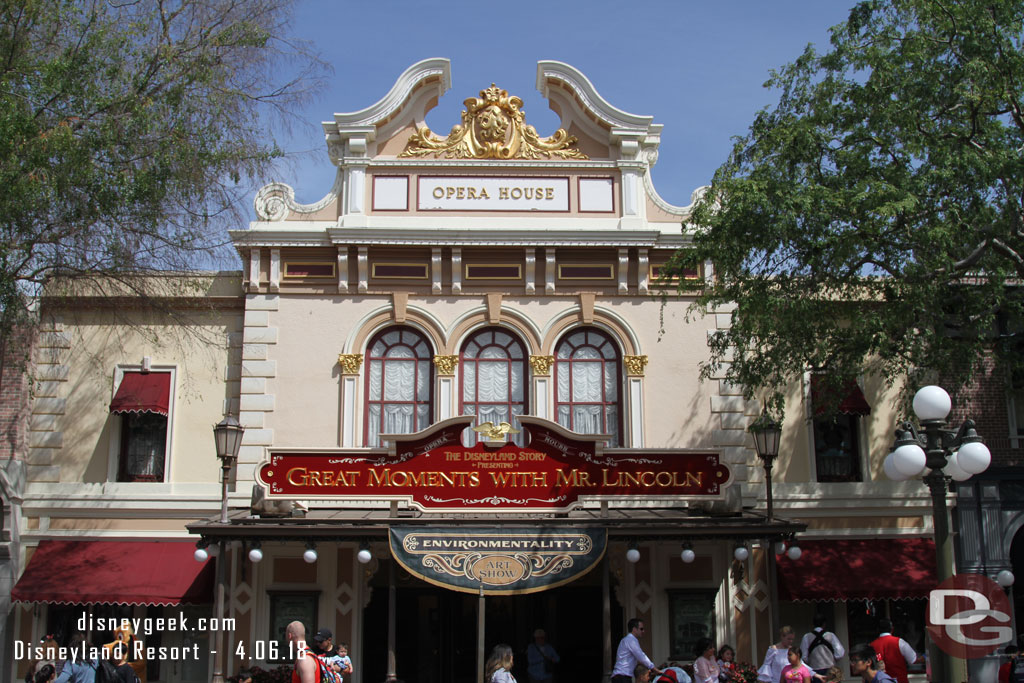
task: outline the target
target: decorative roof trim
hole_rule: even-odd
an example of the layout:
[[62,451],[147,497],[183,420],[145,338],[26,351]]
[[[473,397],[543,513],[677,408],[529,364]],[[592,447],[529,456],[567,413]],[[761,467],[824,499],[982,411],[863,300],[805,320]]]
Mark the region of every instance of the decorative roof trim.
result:
[[697,202],[706,192],[710,186],[700,186],[691,193],[691,201],[689,205],[683,206],[679,206],[673,205],[661,198],[653,184],[650,172],[644,174],[643,179],[645,188],[648,196],[657,207],[665,212],[685,218],[689,217],[692,212],[694,206]]
[[546,60],[538,62],[537,77],[537,88],[545,98],[550,100],[549,81],[557,81],[567,86],[594,115],[610,128],[637,129],[648,131],[654,126],[653,117],[631,114],[615,107],[599,94],[593,84],[582,72],[564,62]]
[[388,93],[376,103],[362,110],[348,113],[335,113],[332,121],[324,122],[323,126],[328,135],[341,133],[341,129],[358,126],[374,126],[392,117],[398,112],[421,83],[431,77],[440,76],[439,81],[436,85],[436,95],[439,99],[451,86],[450,60],[443,58],[429,58],[413,64],[400,75]]
[[254,200],[254,208],[257,215],[261,220],[274,222],[283,221],[292,213],[308,215],[324,209],[337,199],[341,193],[343,182],[343,171],[338,168],[332,187],[322,199],[312,204],[301,204],[295,201],[295,193],[293,188],[285,183],[273,182],[264,186],[258,191]]

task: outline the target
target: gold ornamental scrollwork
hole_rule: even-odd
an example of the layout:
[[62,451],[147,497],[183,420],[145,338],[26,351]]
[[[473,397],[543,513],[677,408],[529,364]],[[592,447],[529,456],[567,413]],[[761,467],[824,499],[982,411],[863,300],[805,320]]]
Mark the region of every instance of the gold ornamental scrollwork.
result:
[[589,159],[586,155],[574,147],[578,139],[560,128],[550,137],[540,138],[534,127],[526,124],[521,99],[497,87],[492,83],[491,87],[480,91],[480,98],[470,98],[464,101],[466,108],[461,115],[462,123],[453,126],[448,136],[443,138],[435,134],[425,125],[411,136],[399,157],[423,157],[432,155],[439,158],[476,159],[549,159],[553,157],[564,159]]
[[455,374],[455,370],[458,362],[459,356],[457,355],[435,355],[433,360],[439,375],[450,376]]
[[342,369],[343,374],[359,374],[363,358],[363,354],[339,354],[338,358],[338,362]]
[[529,361],[535,376],[549,376],[551,372],[551,368],[554,360],[554,356],[536,355],[531,355]]
[[631,376],[644,376],[645,372],[645,368],[648,363],[648,356],[644,355],[636,355],[634,356],[624,356],[623,358],[624,364],[627,370],[627,374]]

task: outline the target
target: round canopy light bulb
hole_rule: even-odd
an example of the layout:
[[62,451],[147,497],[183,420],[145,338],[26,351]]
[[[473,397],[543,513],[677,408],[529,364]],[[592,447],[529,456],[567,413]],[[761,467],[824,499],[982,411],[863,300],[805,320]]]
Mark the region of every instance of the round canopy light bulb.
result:
[[915,394],[912,405],[914,412],[920,420],[944,420],[948,415],[951,409],[951,400],[949,394],[941,387],[934,385],[929,385],[922,388]]
[[1015,580],[1014,574],[1009,570],[1002,570],[997,575],[996,580],[999,585],[1004,588],[1008,588],[1014,584]]
[[963,471],[972,474],[978,474],[986,470],[991,462],[991,453],[987,446],[983,443],[979,441],[963,443],[957,452],[957,461],[958,465]]
[[694,551],[690,548],[682,549],[681,556],[681,560],[685,563],[689,564],[695,561],[696,555]]
[[631,563],[635,563],[639,561],[640,557],[640,553],[638,549],[634,548],[629,548],[626,553],[626,559]]
[[955,481],[962,482],[967,480],[971,477],[970,473],[963,470],[958,461],[958,453],[954,453],[948,458],[946,466],[943,469],[944,474],[951,477]]
[[251,562],[255,563],[259,563],[263,558],[263,554],[261,549],[257,548],[254,548],[249,551],[248,556]]
[[787,547],[784,541],[777,541],[774,545],[774,551],[776,555],[782,555],[786,551]]
[[207,551],[210,557],[216,557],[219,555],[220,547],[218,543],[214,543],[207,547]]
[[798,560],[802,554],[802,550],[796,545],[791,545],[786,552],[787,557],[792,560]]
[[194,553],[194,559],[198,562],[204,562],[208,559],[209,555],[206,549],[202,548],[197,548]]
[[883,462],[883,470],[888,478],[893,481],[903,481],[908,478],[900,473],[895,467],[893,460],[893,454],[891,453],[886,456]]
[[357,555],[357,559],[360,563],[365,564],[369,563],[372,559],[372,554],[370,550],[366,548],[363,548],[358,551]]
[[737,546],[734,551],[734,555],[735,559],[742,562],[746,560],[749,556],[749,550],[744,546]]
[[316,562],[318,558],[317,550],[313,549],[307,549],[303,554],[303,560],[307,563],[311,564]]
[[904,444],[895,449],[892,454],[892,466],[901,474],[906,478],[912,478],[920,475],[926,467],[927,458],[923,449],[918,444]]

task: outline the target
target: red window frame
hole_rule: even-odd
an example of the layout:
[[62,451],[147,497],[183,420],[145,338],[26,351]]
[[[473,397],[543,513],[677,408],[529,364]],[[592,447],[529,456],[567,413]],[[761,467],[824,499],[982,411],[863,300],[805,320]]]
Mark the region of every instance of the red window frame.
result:
[[[364,382],[365,400],[363,440],[365,446],[377,446],[381,444],[369,444],[370,435],[371,405],[381,405],[379,434],[383,432],[385,405],[413,405],[415,432],[424,429],[432,423],[434,416],[434,370],[432,361],[433,351],[430,341],[424,334],[414,328],[403,326],[391,326],[382,330],[372,337],[366,347],[365,360],[366,366]],[[388,362],[414,362],[414,385],[412,399],[406,401],[384,400],[384,387]],[[380,392],[381,400],[371,400],[371,364],[375,362],[381,363]],[[427,401],[417,400],[420,388],[418,382],[421,363],[428,363],[427,381],[428,385]],[[413,352],[413,359],[388,358],[387,353],[396,346],[406,346]],[[400,332],[398,342],[386,345],[381,355],[374,355],[374,348],[387,335],[394,332]],[[426,404],[428,408],[427,424],[421,425],[417,422],[419,408]],[[426,356],[418,356],[415,348],[422,342],[426,348]],[[405,335],[412,335],[417,341],[410,343],[406,342]]]
[[[459,412],[463,415],[467,414],[467,405],[477,406],[473,413],[479,414],[479,406],[507,406],[511,424],[515,424],[515,407],[521,406],[520,414],[527,414],[529,409],[529,398],[527,365],[528,357],[525,345],[517,335],[508,329],[497,327],[486,327],[475,332],[465,340],[461,347],[459,363],[460,371],[459,402]],[[507,390],[506,394],[507,401],[479,401],[479,364],[486,363],[506,363]],[[522,401],[513,401],[511,394],[513,366],[517,366],[521,375]],[[493,346],[500,347],[506,351],[506,359],[481,359],[480,356],[484,349]],[[474,400],[466,402],[465,397],[465,379],[470,371],[474,372]],[[506,345],[498,344],[495,337],[497,333],[505,334],[511,339]],[[475,357],[467,358],[466,351],[473,343],[479,347]],[[518,347],[521,358],[516,360],[509,351],[514,347]],[[488,344],[478,341],[486,335],[491,335]],[[520,442],[512,437],[511,441]],[[479,436],[472,431],[473,436]]]
[[[569,425],[562,425],[575,432],[573,423],[574,406],[601,406],[601,417],[604,433],[613,435],[614,439],[610,441],[609,447],[621,446],[623,412],[622,405],[623,386],[622,377],[622,358],[620,348],[610,335],[596,328],[575,328],[564,334],[555,347],[554,378],[554,416],[556,423],[559,419],[559,410],[561,406],[569,406]],[[574,401],[572,365],[575,363],[595,363],[601,366],[601,401]],[[607,365],[610,361],[615,369],[614,385],[617,389],[617,399],[609,400],[607,396]],[[568,372],[569,384],[569,401],[559,401],[559,372]],[[573,359],[577,350],[588,347],[597,350],[598,359]],[[616,418],[614,424],[609,424],[607,407],[614,406]],[[586,333],[581,344],[570,342],[572,338],[581,333]],[[566,345],[572,345],[567,358],[561,358],[561,351]],[[602,350],[609,347],[612,351],[612,358],[607,358]],[[599,344],[593,343],[594,336],[601,340]]]

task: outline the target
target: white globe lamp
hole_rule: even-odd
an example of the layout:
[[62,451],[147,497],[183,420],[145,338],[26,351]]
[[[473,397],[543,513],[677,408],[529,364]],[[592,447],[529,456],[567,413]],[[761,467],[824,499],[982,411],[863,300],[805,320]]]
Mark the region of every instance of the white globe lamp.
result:
[[686,548],[682,550],[680,557],[682,561],[687,564],[691,563],[695,561],[696,555],[694,551],[690,548]]
[[926,467],[927,458],[925,452],[919,445],[911,443],[902,445],[895,449],[892,453],[892,467],[906,479],[912,478],[920,475]]
[[883,461],[883,471],[890,480],[895,481],[903,481],[908,478],[900,473],[895,467],[893,460],[893,454],[889,453]]
[[369,548],[361,548],[357,554],[357,559],[359,563],[364,564],[369,563],[372,559],[372,554]]
[[788,558],[794,561],[798,560],[802,554],[802,550],[795,544],[790,546],[786,552]]
[[738,561],[742,562],[747,560],[749,556],[749,550],[744,546],[737,546],[734,551],[734,558]]
[[318,558],[318,552],[313,548],[307,548],[303,554],[303,560],[307,563],[311,564],[316,562]]
[[991,453],[987,446],[983,443],[979,441],[973,441],[962,444],[957,453],[957,463],[962,470],[970,474],[978,474],[986,470],[991,462]]
[[996,580],[999,585],[1004,588],[1009,588],[1015,583],[1015,575],[1009,570],[1002,570],[997,575]]
[[626,559],[631,563],[637,563],[640,558],[640,553],[638,549],[634,548],[629,548],[626,553]]
[[951,400],[949,394],[939,386],[929,385],[921,388],[915,395],[912,403],[913,411],[921,421],[935,420],[945,420],[951,409]]
[[261,549],[257,547],[258,548],[253,548],[249,551],[248,556],[251,562],[255,563],[259,563],[263,558],[263,553]]
[[209,554],[205,548],[197,548],[194,553],[194,559],[198,562],[204,562],[209,558]]
[[963,470],[959,463],[958,453],[954,453],[948,458],[946,466],[943,469],[944,474],[951,477],[955,481],[962,482],[968,480],[971,476],[971,474]]

